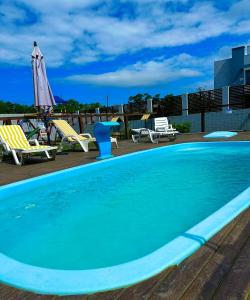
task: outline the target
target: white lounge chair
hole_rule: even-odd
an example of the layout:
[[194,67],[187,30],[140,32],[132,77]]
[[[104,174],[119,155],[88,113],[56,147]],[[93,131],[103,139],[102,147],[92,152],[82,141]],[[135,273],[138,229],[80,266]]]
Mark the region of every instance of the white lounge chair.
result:
[[145,137],[149,139],[152,143],[157,143],[159,142],[160,134],[157,132],[156,131],[145,128],[140,128],[138,129],[132,129],[133,134],[132,135],[132,139],[134,143],[137,143],[141,141],[141,139],[145,138]]
[[[1,153],[2,157],[11,153],[17,165],[23,165],[24,161],[24,155],[28,156],[34,153],[40,153],[44,152],[46,154],[47,158],[51,160],[55,158],[57,147],[46,146],[40,145],[36,139],[30,140],[28,141],[20,125],[2,125],[0,128],[0,145],[2,149]],[[36,145],[31,145],[30,143],[34,143]],[[50,150],[51,156],[49,153]]]
[[154,119],[154,130],[152,130],[145,128],[133,129],[131,130],[135,133],[132,135],[132,140],[135,142],[140,142],[141,138],[146,137],[148,137],[152,143],[158,143],[160,138],[163,137],[167,137],[170,141],[175,140],[176,136],[176,135],[180,133],[168,122],[168,118],[166,117],[160,117]]
[[154,127],[156,132],[160,132],[160,135],[164,136],[165,135],[175,135],[180,133],[174,128],[173,128],[172,124],[169,123],[167,117],[159,117],[154,119]]

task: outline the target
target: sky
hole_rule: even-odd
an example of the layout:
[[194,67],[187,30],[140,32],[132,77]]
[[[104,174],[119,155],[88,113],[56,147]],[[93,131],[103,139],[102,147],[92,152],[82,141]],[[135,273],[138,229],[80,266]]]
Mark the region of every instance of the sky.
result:
[[0,0],[0,99],[27,104],[33,104],[33,94],[31,60],[33,41],[37,41],[45,59],[49,81],[54,95],[67,99],[73,98],[83,103],[100,102],[104,104],[108,95],[110,105],[126,103],[129,96],[139,93],[145,93],[166,95],[171,93],[176,95],[194,91],[199,87],[208,89],[213,88],[213,61],[231,57],[231,47],[250,44],[250,0],[205,1],[187,0],[46,0],[39,1],[29,0]]

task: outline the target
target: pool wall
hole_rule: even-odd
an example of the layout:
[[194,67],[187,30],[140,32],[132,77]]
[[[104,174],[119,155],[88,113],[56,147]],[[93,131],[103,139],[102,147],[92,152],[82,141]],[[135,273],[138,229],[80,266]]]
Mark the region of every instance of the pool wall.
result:
[[[0,254],[0,281],[8,285],[37,293],[46,294],[66,295],[87,294],[119,288],[128,286],[149,278],[159,273],[168,267],[178,264],[198,249],[215,234],[243,211],[250,206],[250,187],[249,187],[221,208],[199,223],[192,228],[157,250],[148,255],[134,261],[111,267],[88,270],[60,270],[41,268],[19,262],[5,255]],[[28,190],[30,186],[39,186],[45,180],[47,181],[59,176],[65,176],[70,173],[76,174],[84,168],[95,169],[101,163],[105,163],[112,164],[115,160],[128,158],[135,155],[143,155],[143,153],[151,151],[159,151],[165,148],[172,150],[201,145],[211,144],[219,146],[225,143],[236,145],[244,144],[250,147],[250,142],[233,142],[209,142],[177,144],[120,156],[106,161],[102,161],[68,169],[22,181],[0,187],[0,197],[9,196],[13,193]]]

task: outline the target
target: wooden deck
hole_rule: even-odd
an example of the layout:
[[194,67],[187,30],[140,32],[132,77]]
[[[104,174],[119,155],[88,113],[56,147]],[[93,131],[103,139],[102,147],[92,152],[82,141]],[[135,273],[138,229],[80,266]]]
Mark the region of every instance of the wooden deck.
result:
[[[121,300],[144,299],[156,300],[157,299],[167,299],[171,300],[184,299],[192,300],[199,299],[216,299],[220,300],[229,299],[246,299],[250,300],[250,209],[245,211],[215,236],[205,245],[179,265],[168,269],[155,277],[131,287],[110,292],[102,293],[86,296],[64,296],[66,297],[36,295],[31,293],[15,289],[4,285],[0,285],[0,300],[71,300],[76,299],[87,300],[110,300],[117,299]],[[58,156],[55,162],[45,162],[37,163],[37,159],[22,167],[18,167],[9,162],[0,164],[0,185],[4,184],[73,166],[90,162],[95,160],[96,151],[92,151],[88,153],[76,152]],[[120,142],[120,148],[113,151],[117,155],[162,146],[169,143],[161,143],[158,145],[153,145],[148,143],[142,144],[134,144],[130,142]],[[203,140],[200,134],[192,134],[179,137],[176,142],[200,141]],[[250,132],[244,132],[229,140],[250,140]]]

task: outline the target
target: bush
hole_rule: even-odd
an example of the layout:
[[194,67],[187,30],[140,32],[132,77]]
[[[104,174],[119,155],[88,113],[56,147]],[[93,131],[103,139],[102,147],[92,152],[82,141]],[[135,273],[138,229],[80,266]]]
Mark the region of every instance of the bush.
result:
[[173,127],[177,129],[179,132],[184,133],[189,133],[191,128],[191,122],[184,122],[182,123],[173,123]]

